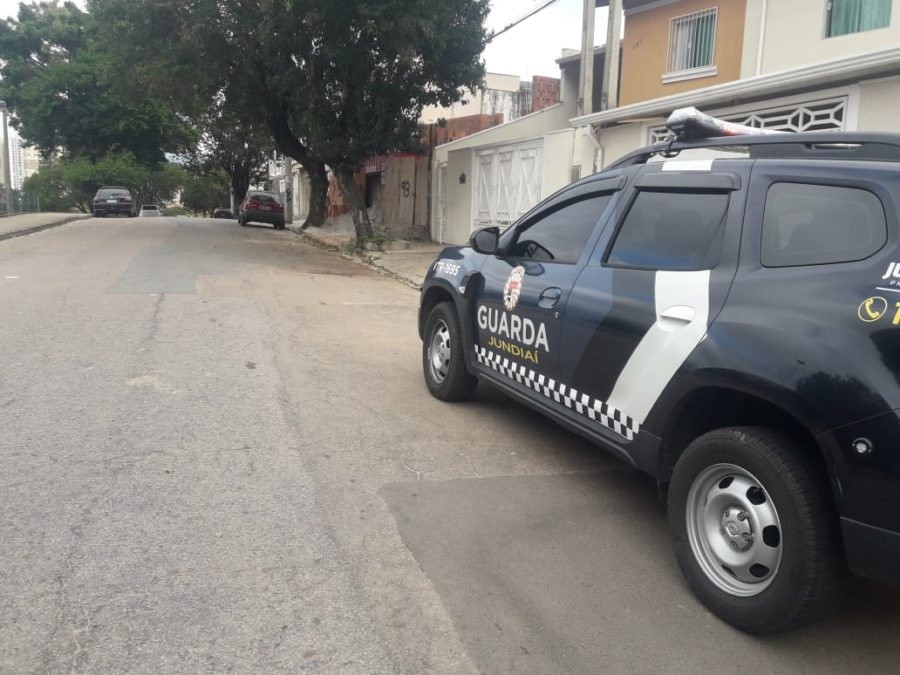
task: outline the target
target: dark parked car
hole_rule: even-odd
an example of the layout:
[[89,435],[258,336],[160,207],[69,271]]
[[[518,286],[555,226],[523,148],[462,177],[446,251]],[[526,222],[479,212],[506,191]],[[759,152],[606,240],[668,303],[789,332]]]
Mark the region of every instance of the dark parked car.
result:
[[560,190],[501,233],[496,227],[475,231],[468,245],[443,250],[423,283],[419,319],[425,381],[433,396],[446,401],[466,400],[482,379],[653,476],[668,495],[669,528],[679,566],[695,594],[712,612],[742,630],[762,634],[812,621],[840,602],[847,572],[887,583],[900,580],[900,135],[833,132],[712,138],[684,136],[632,153],[608,169]]
[[229,219],[234,219],[234,214],[230,209],[226,208],[216,208],[212,214],[212,218]]
[[118,186],[104,186],[99,188],[92,202],[92,209],[94,217],[103,217],[113,214],[121,214],[131,217],[136,217],[136,204],[131,194],[127,188]]
[[269,223],[274,225],[275,229],[285,229],[284,209],[278,194],[270,192],[256,191],[250,191],[241,205],[238,216],[238,221],[240,225],[244,226],[251,222]]

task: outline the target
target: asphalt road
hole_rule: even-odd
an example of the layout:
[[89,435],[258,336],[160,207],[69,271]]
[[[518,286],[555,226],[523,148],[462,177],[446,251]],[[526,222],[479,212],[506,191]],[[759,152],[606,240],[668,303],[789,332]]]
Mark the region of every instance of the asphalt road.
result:
[[900,592],[858,582],[844,611],[807,629],[764,639],[743,636],[709,615],[685,590],[665,536],[665,515],[653,484],[624,465],[485,386],[471,403],[450,406],[431,399],[422,383],[416,322],[417,293],[399,283],[303,243],[295,234],[221,220],[165,219],[89,219],[0,244],[0,672],[154,672],[495,673],[895,672],[900,661]]

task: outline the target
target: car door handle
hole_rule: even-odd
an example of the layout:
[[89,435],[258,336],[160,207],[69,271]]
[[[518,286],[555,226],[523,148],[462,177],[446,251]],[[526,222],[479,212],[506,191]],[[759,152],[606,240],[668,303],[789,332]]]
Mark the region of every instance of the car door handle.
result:
[[561,298],[562,294],[561,289],[554,287],[543,290],[539,297],[539,307],[546,309],[551,309],[555,307]]
[[696,310],[688,306],[672,306],[662,312],[658,322],[661,328],[665,330],[675,330],[691,324],[696,314]]

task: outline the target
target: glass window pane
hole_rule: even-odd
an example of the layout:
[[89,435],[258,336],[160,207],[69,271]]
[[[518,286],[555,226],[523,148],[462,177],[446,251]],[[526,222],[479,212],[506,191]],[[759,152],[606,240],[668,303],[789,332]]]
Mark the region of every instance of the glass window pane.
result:
[[881,202],[874,194],[862,189],[792,183],[776,183],[768,191],[763,225],[761,259],[763,266],[774,267],[826,264],[861,260],[880,250],[887,241],[886,217]]
[[891,0],[830,0],[826,36],[832,37],[888,27],[890,23],[891,13]]
[[726,220],[729,195],[725,193],[681,193],[665,191],[641,191],[627,214],[607,261],[611,264],[630,267],[671,270],[689,270],[710,269],[718,265]]
[[508,250],[507,255],[512,257],[571,264],[578,261],[586,243],[612,197],[612,192],[568,204],[559,209],[541,217],[530,224],[516,230],[514,242]]

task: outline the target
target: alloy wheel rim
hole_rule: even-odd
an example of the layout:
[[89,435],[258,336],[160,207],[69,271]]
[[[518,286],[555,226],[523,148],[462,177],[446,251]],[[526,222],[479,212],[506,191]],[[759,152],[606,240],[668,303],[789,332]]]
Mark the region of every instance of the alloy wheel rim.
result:
[[428,361],[431,378],[438,384],[442,384],[449,372],[451,352],[450,337],[450,331],[445,321],[438,319],[433,330],[428,352]]
[[690,546],[695,559],[706,576],[718,589],[736,597],[753,597],[765,591],[776,578],[783,555],[782,529],[776,506],[760,481],[747,470],[732,464],[716,464],[706,469],[695,478],[689,492],[686,507],[687,532]]

